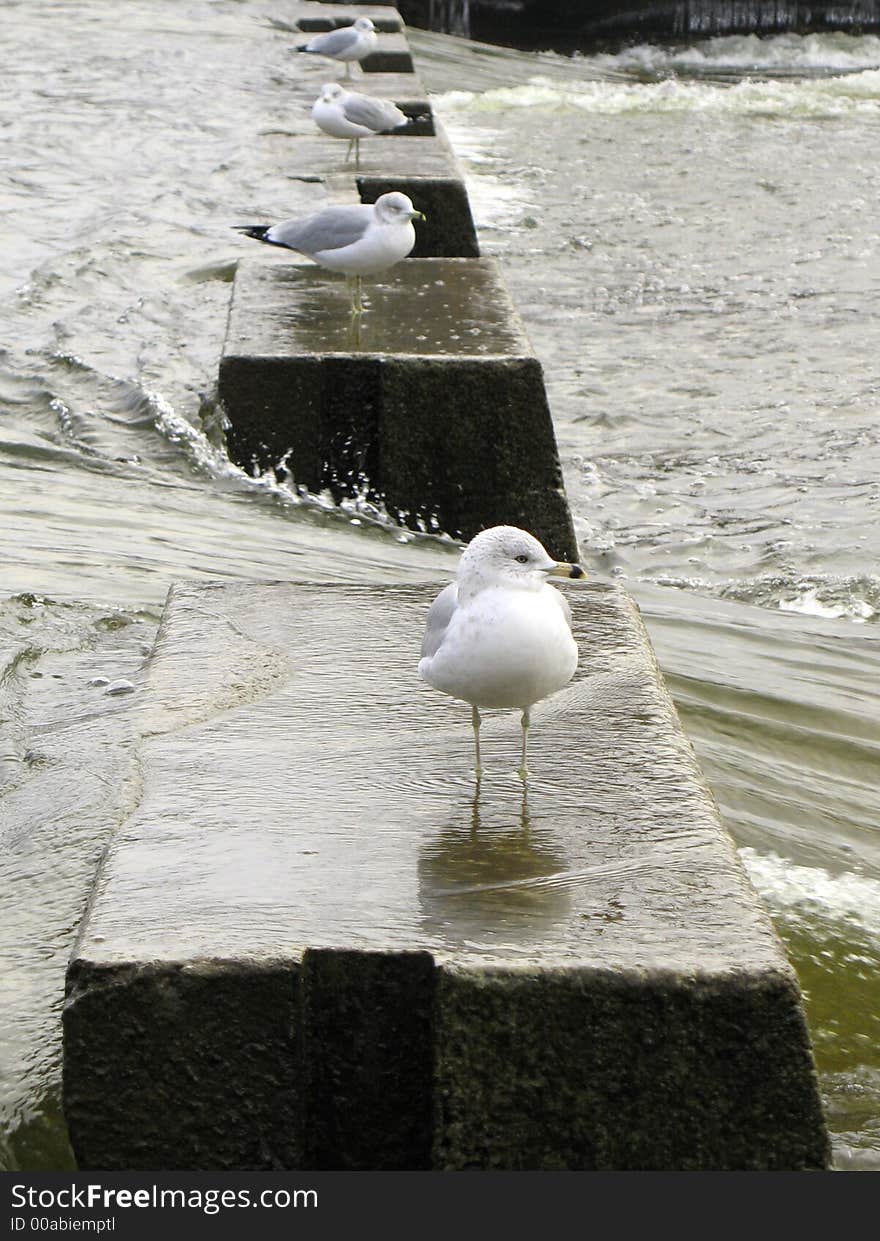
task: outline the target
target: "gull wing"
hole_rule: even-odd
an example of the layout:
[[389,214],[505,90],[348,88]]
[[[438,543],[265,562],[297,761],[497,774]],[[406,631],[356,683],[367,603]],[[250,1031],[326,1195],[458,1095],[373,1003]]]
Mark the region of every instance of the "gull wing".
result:
[[443,589],[431,605],[426,618],[426,627],[421,649],[422,658],[433,656],[442,644],[446,631],[457,606],[457,584],[453,581]]
[[361,32],[350,26],[316,35],[305,46],[305,51],[316,52],[333,56],[352,49],[358,41]]
[[300,221],[287,221],[271,227],[266,234],[267,241],[310,255],[322,252],[342,249],[360,240],[366,232],[373,217],[373,208],[368,205],[356,205],[331,207]]
[[395,104],[389,101],[360,94],[352,93],[344,100],[343,111],[347,121],[361,125],[378,133],[393,129],[407,122],[408,118]]

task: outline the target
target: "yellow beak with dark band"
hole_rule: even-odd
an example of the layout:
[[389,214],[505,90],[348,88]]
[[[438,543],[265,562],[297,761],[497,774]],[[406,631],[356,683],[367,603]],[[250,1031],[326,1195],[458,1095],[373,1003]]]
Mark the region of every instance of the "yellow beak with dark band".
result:
[[559,562],[548,572],[548,576],[557,576],[572,579],[578,579],[587,577],[586,573],[578,563]]

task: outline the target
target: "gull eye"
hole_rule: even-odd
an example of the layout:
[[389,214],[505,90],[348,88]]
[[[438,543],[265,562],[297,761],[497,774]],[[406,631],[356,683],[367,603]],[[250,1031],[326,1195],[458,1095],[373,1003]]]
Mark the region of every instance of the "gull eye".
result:
[[528,563],[529,559],[528,555],[522,554],[515,556],[515,558],[518,563],[524,564]]

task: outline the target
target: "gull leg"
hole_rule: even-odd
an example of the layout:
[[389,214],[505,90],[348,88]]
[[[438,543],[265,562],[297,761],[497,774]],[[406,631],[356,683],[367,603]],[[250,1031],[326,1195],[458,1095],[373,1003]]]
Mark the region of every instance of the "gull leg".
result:
[[359,157],[359,142],[360,142],[359,138],[355,138],[354,140],[355,162],[355,166],[358,170],[360,166]]
[[482,773],[480,743],[480,738],[479,734],[481,723],[481,719],[477,705],[472,705],[472,723],[474,735],[475,753],[475,770],[478,782]]
[[346,277],[351,305],[351,315],[354,319],[362,313],[362,309],[360,287],[360,276],[350,277]]
[[348,141],[344,163],[348,163],[351,156],[352,150],[355,145],[355,140],[351,139]]
[[345,75],[348,79],[351,77],[351,62],[346,60],[345,65]]
[[522,733],[522,745],[521,766],[518,773],[525,782],[528,778],[527,759],[527,748],[528,730],[530,722],[530,715],[528,709],[524,709],[522,715],[521,721]]

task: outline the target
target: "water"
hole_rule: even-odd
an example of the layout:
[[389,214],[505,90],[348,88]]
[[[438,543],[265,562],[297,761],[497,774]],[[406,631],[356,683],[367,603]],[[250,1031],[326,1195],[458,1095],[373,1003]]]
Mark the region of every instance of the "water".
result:
[[[597,573],[621,577],[638,597],[683,719],[755,884],[768,904],[803,983],[839,1167],[880,1168],[880,1054],[878,1050],[880,882],[877,824],[880,429],[872,320],[880,281],[874,152],[880,132],[880,39],[837,36],[720,39],[688,48],[637,47],[615,56],[528,55],[412,32],[418,62],[466,167],[485,252],[497,254],[545,371],[583,558]],[[0,1110],[7,1166],[62,1167],[68,1156],[58,1115],[58,1007],[64,964],[100,853],[134,795],[124,696],[89,681],[137,677],[171,579],[185,577],[409,580],[451,573],[455,548],[388,527],[369,505],[296,495],[269,478],[249,478],[225,457],[212,398],[234,263],[252,245],[229,229],[243,220],[283,216],[305,191],[292,181],[291,136],[311,123],[290,111],[291,43],[254,1],[174,4],[7,3],[1,99],[10,160],[0,182],[7,237],[0,262],[3,328],[0,367],[0,820],[7,887],[0,1028]]]

